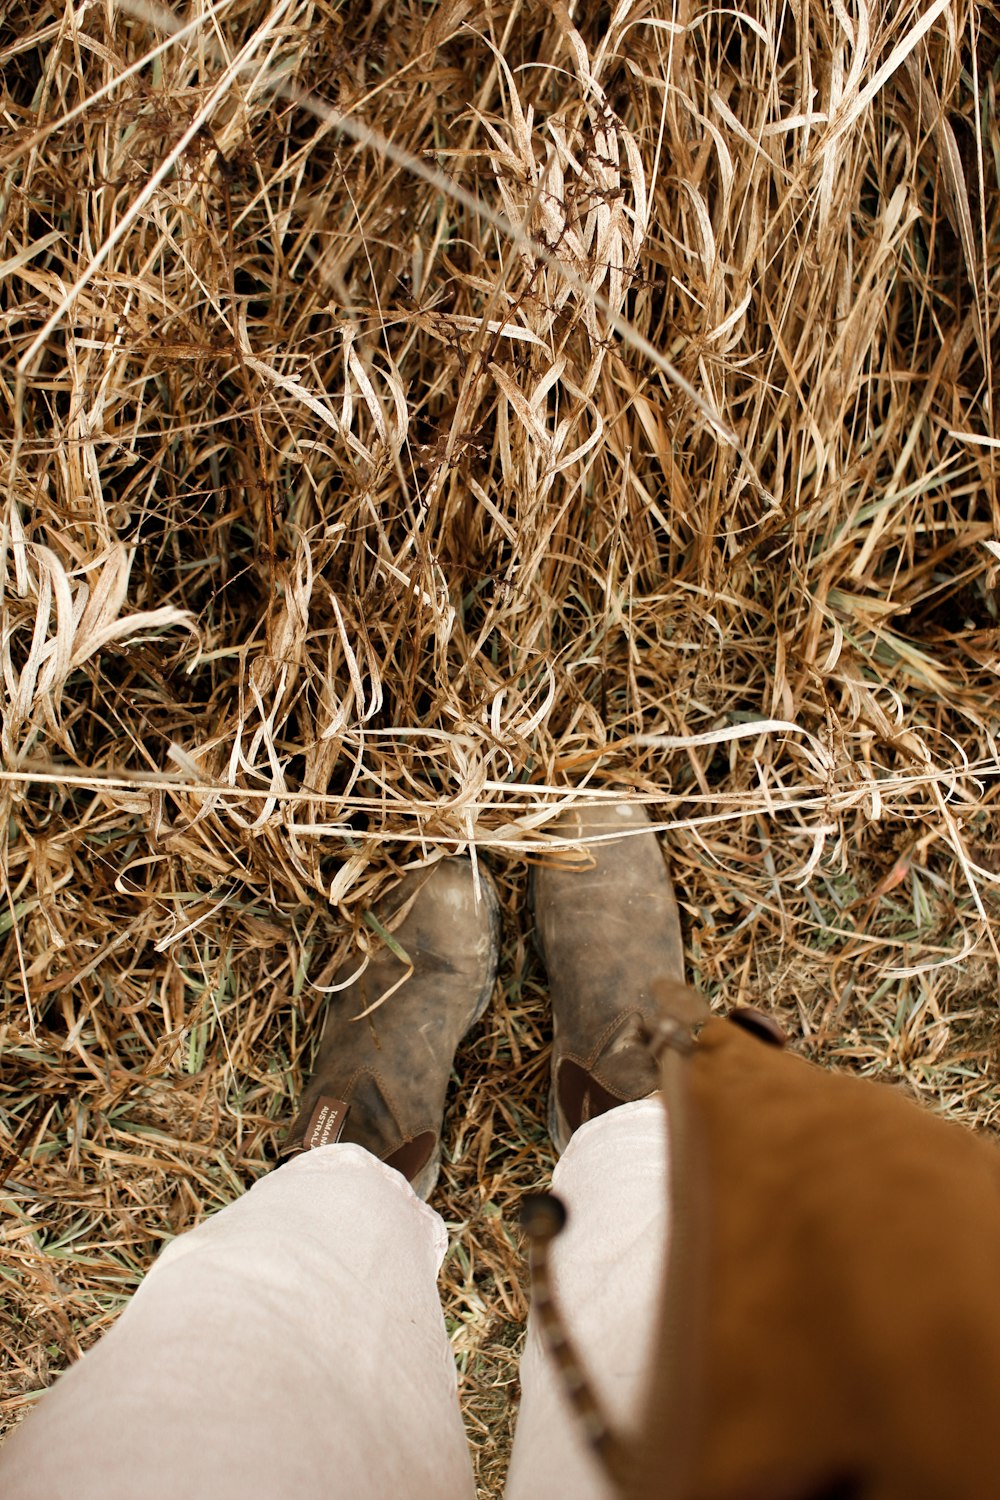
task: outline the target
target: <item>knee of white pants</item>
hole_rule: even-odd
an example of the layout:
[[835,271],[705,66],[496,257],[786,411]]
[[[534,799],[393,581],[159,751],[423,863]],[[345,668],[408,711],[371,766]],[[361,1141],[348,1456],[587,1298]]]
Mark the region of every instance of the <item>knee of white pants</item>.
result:
[[323,1147],[293,1160],[166,1250],[110,1333],[44,1397],[0,1457],[0,1490],[6,1498],[45,1495],[48,1500],[174,1500],[241,1500],[290,1493],[316,1500],[344,1500],[362,1493],[374,1500],[473,1500],[474,1483],[456,1396],[455,1368],[436,1291],[436,1275],[447,1243],[444,1224],[399,1175],[356,1145]]

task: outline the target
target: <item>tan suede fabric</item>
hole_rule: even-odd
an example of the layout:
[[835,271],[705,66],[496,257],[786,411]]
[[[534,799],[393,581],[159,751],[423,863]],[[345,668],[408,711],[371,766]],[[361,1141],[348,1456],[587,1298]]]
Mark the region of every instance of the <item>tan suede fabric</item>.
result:
[[[717,1018],[708,1024],[688,1069],[691,1126],[705,1164],[705,1306],[681,1325],[696,1347],[678,1348],[658,1359],[631,1497],[681,1497],[685,1500],[797,1500],[857,1496],[870,1500],[920,1500],[924,1497],[988,1497],[1000,1493],[1000,1154],[993,1144],[933,1115],[890,1087],[828,1073]],[[690,1407],[694,1431],[675,1435],[665,1403],[670,1388],[669,1363],[679,1358],[700,1374]],[[674,1460],[688,1445],[694,1461],[686,1476]]]

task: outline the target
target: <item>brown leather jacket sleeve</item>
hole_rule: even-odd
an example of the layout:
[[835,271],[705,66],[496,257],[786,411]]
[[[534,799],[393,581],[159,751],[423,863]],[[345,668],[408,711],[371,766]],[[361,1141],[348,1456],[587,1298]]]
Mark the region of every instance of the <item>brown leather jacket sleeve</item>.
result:
[[877,1500],[985,1497],[1000,1493],[1000,1152],[991,1144],[921,1108],[893,1088],[824,1071],[717,1018],[707,1024],[692,1057],[684,1062],[687,1122],[681,1136],[699,1185],[690,1203],[679,1203],[681,1251],[669,1270],[658,1356],[627,1495],[633,1500],[799,1500],[854,1496]]

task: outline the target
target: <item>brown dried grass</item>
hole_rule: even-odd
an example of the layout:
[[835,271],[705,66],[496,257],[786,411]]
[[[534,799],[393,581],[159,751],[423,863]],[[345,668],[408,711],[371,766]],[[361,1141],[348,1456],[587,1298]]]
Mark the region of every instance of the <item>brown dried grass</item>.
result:
[[470,846],[496,870],[509,912],[500,1000],[461,1057],[442,1207],[456,1231],[444,1289],[484,1494],[495,1493],[509,1429],[523,1282],[511,1202],[544,1171],[545,987],[524,938],[524,871],[551,815],[571,797],[632,792],[659,812],[686,916],[692,977],[717,1001],[770,1005],[811,1055],[906,1082],[960,1120],[996,1125],[998,511],[993,345],[1000,301],[996,19],[962,0],[826,0],[802,10],[757,0],[741,13],[625,1],[611,9],[527,3],[217,0],[174,20],[150,5],[79,7],[14,0],[0,25],[4,96],[0,311],[6,348],[2,560],[2,1085],[4,1348],[0,1409],[9,1420],[113,1319],[159,1246],[266,1172],[290,1114],[335,964],[366,940],[363,913],[407,863]]

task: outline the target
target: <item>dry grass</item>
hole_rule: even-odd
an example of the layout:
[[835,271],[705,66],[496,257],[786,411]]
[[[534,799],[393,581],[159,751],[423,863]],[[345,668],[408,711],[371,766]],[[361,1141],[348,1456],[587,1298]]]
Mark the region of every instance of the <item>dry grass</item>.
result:
[[509,913],[501,999],[461,1058],[442,1207],[457,1232],[445,1292],[485,1494],[502,1470],[524,1296],[511,1202],[544,1172],[545,987],[523,936],[526,862],[566,797],[634,791],[661,815],[686,916],[693,976],[720,1005],[747,999],[773,1007],[811,1055],[906,1082],[960,1120],[993,1128],[1000,1113],[995,1028],[1000,520],[994,353],[1000,295],[996,19],[962,0],[824,0],[803,9],[757,0],[740,12],[625,1],[611,8],[500,1],[219,0],[178,10],[11,0],[0,28],[3,81],[0,283],[4,346],[2,853],[3,1414],[10,1419],[113,1319],[159,1246],[266,1172],[293,1105],[333,967],[365,934],[363,914],[404,864],[469,844],[496,869]]

